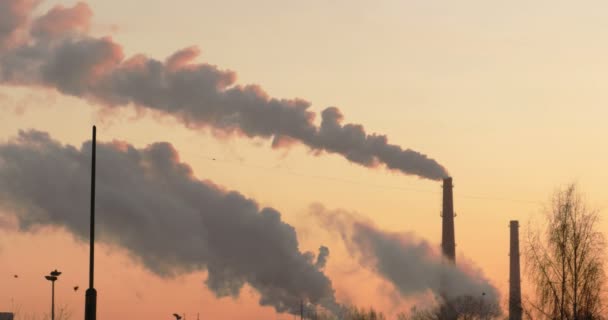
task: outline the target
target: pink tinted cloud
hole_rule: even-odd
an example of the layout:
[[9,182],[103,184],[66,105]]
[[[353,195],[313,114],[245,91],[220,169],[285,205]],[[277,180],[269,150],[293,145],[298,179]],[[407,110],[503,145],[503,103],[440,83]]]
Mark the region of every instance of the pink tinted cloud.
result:
[[72,7],[67,8],[59,5],[51,9],[44,15],[36,19],[33,24],[31,32],[34,36],[44,38],[52,38],[61,37],[66,34],[79,33],[87,33],[90,27],[90,23],[93,13],[89,6],[86,3],[80,2]]
[[24,38],[24,35],[29,16],[34,7],[39,3],[39,0],[2,0],[0,3],[0,51],[4,48],[11,47],[17,43],[19,39]]
[[169,69],[174,71],[179,69],[191,63],[194,59],[200,55],[200,49],[195,46],[190,46],[192,47],[185,48],[178,51],[173,54],[167,59],[166,64]]

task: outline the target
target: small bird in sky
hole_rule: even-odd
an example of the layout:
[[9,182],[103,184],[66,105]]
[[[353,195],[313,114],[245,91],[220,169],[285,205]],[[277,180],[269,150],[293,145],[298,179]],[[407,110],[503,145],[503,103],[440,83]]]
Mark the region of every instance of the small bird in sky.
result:
[[74,288],[74,291],[77,291],[79,288],[79,286],[74,286],[73,290]]
[[14,278],[18,278],[18,275],[16,274],[15,273]]
[[177,320],[181,320],[182,318],[179,314],[175,313],[173,315],[176,319]]

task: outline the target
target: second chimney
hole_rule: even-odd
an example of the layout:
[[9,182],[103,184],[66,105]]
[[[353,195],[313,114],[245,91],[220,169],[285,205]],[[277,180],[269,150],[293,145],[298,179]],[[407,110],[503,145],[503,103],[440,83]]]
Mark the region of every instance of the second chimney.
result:
[[519,244],[519,228],[518,221],[510,221],[510,257],[509,298],[509,320],[522,320],[521,290]]
[[455,263],[455,241],[454,220],[453,197],[453,191],[452,178],[448,177],[443,179],[443,194],[442,223],[442,240],[441,245],[443,254],[450,262]]

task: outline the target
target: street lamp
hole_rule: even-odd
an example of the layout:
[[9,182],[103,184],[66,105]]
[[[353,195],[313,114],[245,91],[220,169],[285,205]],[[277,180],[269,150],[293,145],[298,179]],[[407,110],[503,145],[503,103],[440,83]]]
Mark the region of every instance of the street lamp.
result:
[[61,274],[56,268],[55,270],[50,272],[50,275],[45,276],[46,280],[51,281],[52,283],[52,301],[51,316],[51,320],[55,320],[55,313],[54,296],[54,292],[55,282]]

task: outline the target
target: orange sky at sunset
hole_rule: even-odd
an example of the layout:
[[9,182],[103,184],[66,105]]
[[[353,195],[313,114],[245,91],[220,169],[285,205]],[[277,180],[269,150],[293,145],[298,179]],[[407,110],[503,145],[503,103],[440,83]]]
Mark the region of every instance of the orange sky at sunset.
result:
[[[608,44],[605,2],[591,1],[584,5],[563,1],[517,1],[499,4],[476,0],[448,3],[412,0],[348,1],[237,1],[153,0],[144,2],[108,0],[91,0],[87,2],[94,14],[90,34],[110,37],[123,46],[126,57],[140,53],[162,61],[179,49],[195,45],[202,51],[194,62],[203,62],[236,72],[238,84],[258,84],[272,97],[310,101],[315,114],[330,106],[339,107],[346,122],[364,125],[368,133],[387,134],[389,142],[421,152],[443,165],[454,179],[454,194],[457,255],[477,265],[500,291],[503,306],[507,304],[509,220],[520,220],[522,243],[529,223],[543,222],[543,209],[551,193],[564,183],[577,182],[603,219],[608,205],[606,191],[608,150],[605,146],[608,93],[606,86]],[[78,147],[90,138],[91,126],[97,124],[99,142],[125,141],[139,148],[158,141],[171,142],[183,162],[190,164],[196,177],[235,191],[281,212],[283,220],[295,228],[301,251],[316,252],[321,244],[331,248],[326,270],[340,303],[375,307],[393,315],[427,299],[423,297],[402,297],[390,283],[359,264],[336,234],[323,229],[310,212],[313,205],[355,212],[390,232],[411,232],[439,247],[441,235],[441,182],[379,168],[366,168],[335,154],[316,154],[301,144],[273,150],[269,139],[222,135],[207,128],[188,128],[173,117],[131,107],[111,110],[94,103],[47,88],[0,85],[0,144],[14,138],[22,128],[49,132],[55,140]],[[276,313],[271,307],[258,306],[259,293],[246,285],[238,298],[217,298],[205,285],[206,271],[164,278],[154,274],[125,248],[101,243],[97,253],[98,314],[100,319],[169,319],[172,312],[184,313],[192,320],[199,312],[202,319],[293,319],[293,315]],[[67,306],[78,319],[83,313],[87,280],[88,246],[65,229],[46,227],[29,232],[19,231],[11,211],[0,211],[0,313],[16,307],[27,313],[42,315],[50,309],[50,284],[42,277],[55,267],[64,272],[57,283],[57,305]],[[47,0],[36,9],[36,16],[59,4],[72,7],[74,1]],[[600,231],[608,232],[608,221],[602,219]],[[529,294],[524,273],[524,294]]]

